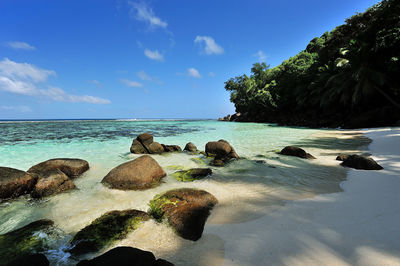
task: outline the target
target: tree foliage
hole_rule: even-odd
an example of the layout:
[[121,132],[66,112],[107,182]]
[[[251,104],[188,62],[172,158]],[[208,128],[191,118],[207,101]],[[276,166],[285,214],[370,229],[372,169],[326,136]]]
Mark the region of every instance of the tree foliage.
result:
[[340,118],[344,119],[350,115],[357,114],[376,108],[387,106],[397,108],[400,114],[400,0],[385,0],[368,9],[363,13],[359,13],[347,19],[345,24],[337,27],[333,30],[311,40],[306,49],[271,69],[266,63],[255,63],[251,69],[251,76],[244,75],[229,79],[225,84],[225,89],[231,92],[231,100],[235,105],[237,112],[245,113],[255,121],[274,121],[278,117],[287,117],[305,115],[320,119]]

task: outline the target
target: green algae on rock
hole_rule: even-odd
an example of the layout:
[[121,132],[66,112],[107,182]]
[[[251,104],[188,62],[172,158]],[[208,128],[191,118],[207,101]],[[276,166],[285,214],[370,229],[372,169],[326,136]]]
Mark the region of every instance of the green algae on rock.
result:
[[74,246],[69,252],[74,255],[79,255],[91,252],[95,252],[105,247],[110,245],[116,241],[125,238],[127,234],[139,227],[143,221],[146,221],[150,218],[148,214],[142,211],[131,209],[128,210],[118,211],[117,210],[108,212],[96,219],[89,225],[80,230],[70,242]]
[[39,234],[40,231],[44,231],[52,227],[54,223],[52,220],[43,219],[31,223],[23,227],[7,233],[0,236],[0,265],[6,264],[21,257],[25,255],[34,253],[43,252],[46,248],[46,242],[44,237]]
[[193,169],[178,171],[172,174],[172,175],[176,180],[184,182],[189,182],[197,180],[202,179],[212,174],[212,170],[209,168],[191,168]]
[[149,203],[149,214],[154,217],[158,222],[165,218],[178,235],[186,239],[196,241],[201,237],[205,223],[209,215],[211,210],[219,201],[211,194],[203,190],[200,190],[188,188],[182,188],[168,191],[164,194],[158,195]]

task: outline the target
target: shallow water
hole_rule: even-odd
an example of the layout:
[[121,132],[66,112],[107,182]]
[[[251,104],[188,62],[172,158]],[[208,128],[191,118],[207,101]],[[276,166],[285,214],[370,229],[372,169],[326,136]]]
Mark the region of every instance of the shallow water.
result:
[[[78,189],[41,200],[33,200],[28,196],[0,203],[0,234],[16,229],[35,220],[44,218],[51,219],[64,233],[52,242],[53,250],[49,250],[47,254],[53,265],[74,263],[63,250],[68,241],[76,232],[107,211],[132,208],[147,211],[148,203],[155,195],[174,188],[185,187],[193,187],[203,189],[217,197],[219,204],[214,208],[206,226],[217,226],[229,223],[238,223],[258,218],[277,209],[288,201],[312,196],[316,194],[336,192],[340,191],[340,184],[345,178],[346,169],[338,166],[334,156],[342,150],[350,151],[367,142],[355,133],[349,133],[339,140],[331,131],[274,126],[266,124],[221,122],[207,120],[203,121],[71,121],[0,123],[0,165],[25,170],[40,162],[52,158],[63,157],[86,159],[90,165],[90,170],[74,181]],[[188,168],[202,167],[199,155],[191,155],[184,153],[177,153],[153,156],[168,174],[160,186],[144,191],[122,191],[106,188],[99,182],[115,166],[139,156],[128,153],[133,138],[144,131],[154,135],[155,141],[166,144],[176,144],[182,147],[191,140],[201,151],[207,142],[222,139],[228,140],[243,159],[232,163],[222,168],[213,168],[213,177],[198,181],[183,183],[175,180],[170,175],[178,167]],[[168,226],[150,221],[115,245],[129,245],[152,251],[158,256],[162,256],[179,265],[192,264],[204,265],[202,260],[194,259],[192,253],[184,255],[178,251],[180,246],[189,245],[200,254],[207,252],[208,256],[223,256],[223,243],[214,236],[205,236],[197,242],[184,240],[175,235]],[[319,159],[307,160],[277,155],[276,151],[288,145],[300,145]]]

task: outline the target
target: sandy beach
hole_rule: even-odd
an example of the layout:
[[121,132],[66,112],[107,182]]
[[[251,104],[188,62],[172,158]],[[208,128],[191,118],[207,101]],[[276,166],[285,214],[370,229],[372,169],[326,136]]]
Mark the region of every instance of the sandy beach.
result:
[[290,202],[283,207],[273,213],[249,222],[221,226],[209,224],[205,227],[203,238],[214,238],[224,243],[223,251],[213,257],[204,258],[204,265],[218,264],[222,261],[215,259],[224,253],[223,265],[400,265],[400,232],[397,227],[400,220],[400,195],[398,191],[400,184],[400,128],[363,129],[362,131],[373,142],[368,146],[373,158],[385,169],[380,171],[350,170],[346,181],[342,183],[343,192],[322,195],[308,199]]

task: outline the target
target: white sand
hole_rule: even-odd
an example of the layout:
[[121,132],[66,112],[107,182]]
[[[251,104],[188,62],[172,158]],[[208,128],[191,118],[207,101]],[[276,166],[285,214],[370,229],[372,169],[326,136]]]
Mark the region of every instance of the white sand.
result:
[[[348,179],[343,184],[344,192],[318,196],[313,198],[291,202],[278,210],[261,218],[246,223],[220,225],[214,224],[206,224],[202,239],[214,239],[215,246],[214,255],[204,259],[200,264],[209,265],[246,265],[400,265],[400,128],[364,130],[365,135],[373,140],[369,147],[372,157],[386,169],[379,171],[349,170]],[[224,256],[223,262],[218,258]]]

